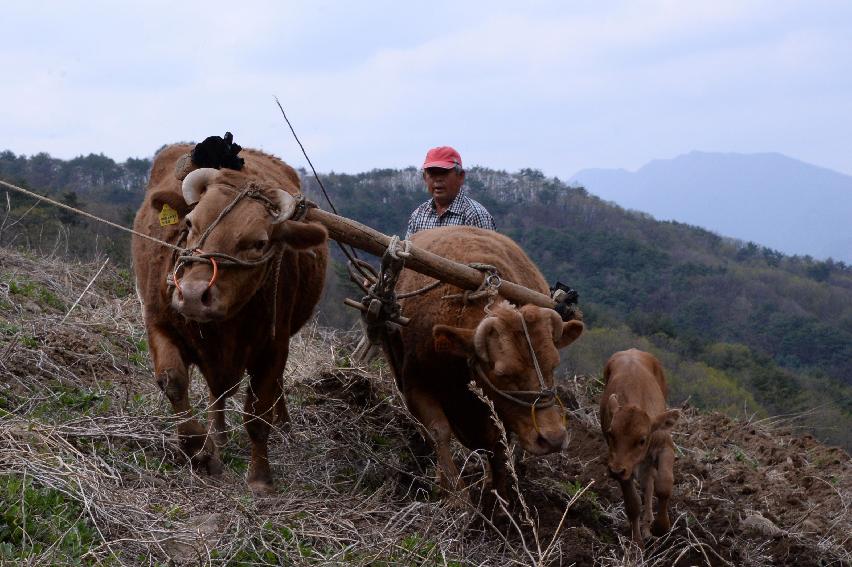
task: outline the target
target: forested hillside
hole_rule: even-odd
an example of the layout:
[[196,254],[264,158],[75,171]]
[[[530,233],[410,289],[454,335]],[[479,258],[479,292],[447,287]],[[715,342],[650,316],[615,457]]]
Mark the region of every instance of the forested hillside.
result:
[[[796,421],[827,441],[852,447],[852,269],[843,263],[816,261],[809,257],[787,256],[756,244],[728,239],[702,229],[675,222],[659,222],[648,216],[623,209],[533,169],[513,173],[475,168],[468,172],[467,185],[473,195],[490,209],[500,230],[517,240],[553,282],[558,279],[578,289],[589,332],[574,347],[564,365],[571,371],[596,375],[611,352],[633,345],[657,353],[668,371],[675,401],[756,418],[796,414]],[[92,155],[64,162],[42,154],[28,158],[4,151],[0,156],[0,178],[82,206],[87,210],[128,226],[141,197],[148,160],[131,160],[119,165],[105,157]],[[0,242],[34,248],[41,252],[86,257],[107,253],[117,265],[128,265],[127,235],[41,204],[30,211],[34,200],[11,194],[4,208]],[[401,170],[377,170],[356,175],[330,174],[321,177],[340,213],[387,233],[403,234],[408,213],[426,197],[416,168]],[[342,265],[337,265],[322,308],[321,321],[344,326],[354,319],[339,303],[342,295],[357,295],[347,284]],[[324,207],[316,182],[306,177],[305,192]]]

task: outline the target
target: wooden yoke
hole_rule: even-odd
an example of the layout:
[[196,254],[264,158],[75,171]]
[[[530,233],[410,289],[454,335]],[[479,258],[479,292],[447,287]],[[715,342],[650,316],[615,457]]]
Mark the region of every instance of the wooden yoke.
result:
[[[319,223],[326,227],[332,239],[358,248],[380,257],[385,253],[391,241],[390,237],[356,221],[315,208],[309,208],[306,215],[306,220]],[[410,257],[406,259],[404,267],[467,290],[476,290],[483,283],[484,273],[467,265],[447,259],[411,245]],[[499,291],[501,296],[519,305],[530,304],[552,309],[556,304],[549,296],[503,279]]]

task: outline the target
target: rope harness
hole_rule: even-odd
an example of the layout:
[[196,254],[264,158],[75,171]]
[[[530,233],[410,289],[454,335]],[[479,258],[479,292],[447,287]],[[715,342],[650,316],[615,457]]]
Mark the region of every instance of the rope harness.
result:
[[[383,257],[379,273],[368,263],[359,259],[350,262],[348,266],[350,277],[366,294],[361,301],[347,300],[347,305],[358,308],[361,312],[365,330],[365,335],[355,350],[356,358],[367,359],[371,350],[368,345],[380,345],[389,332],[394,332],[398,325],[405,324],[398,301],[430,291],[445,282],[438,280],[416,290],[397,295],[394,290],[406,260],[410,255],[410,243],[406,240],[401,241],[398,236],[393,236]],[[531,419],[536,432],[541,433],[536,418],[536,410],[548,408],[558,404],[562,411],[563,426],[566,422],[564,405],[554,389],[547,387],[523,314],[518,311],[524,335],[539,383],[540,390],[502,390],[491,381],[474,355],[467,360],[471,373],[482,381],[493,392],[514,404],[530,408]],[[483,281],[476,290],[444,295],[442,299],[461,299],[464,305],[487,296],[488,301],[483,310],[490,316],[490,308],[499,292],[502,281],[496,266],[480,263],[471,263],[467,265],[484,273]],[[364,278],[360,276],[368,271]]]
[[[274,245],[260,258],[256,260],[243,260],[230,255],[219,252],[204,252],[203,247],[208,237],[220,222],[245,198],[252,199],[264,205],[270,215],[274,216],[279,212],[276,204],[261,193],[254,183],[249,183],[218,215],[202,234],[197,245],[194,249],[181,249],[180,253],[176,254],[175,263],[171,278],[167,278],[167,284],[176,286],[180,292],[180,287],[178,271],[189,263],[205,263],[212,264],[214,274],[208,285],[208,290],[215,282],[219,265],[227,266],[254,267],[264,264],[281,252],[280,246]],[[181,234],[178,243],[184,241],[188,232],[185,228]]]
[[549,408],[556,404],[561,407],[564,426],[566,422],[564,405],[556,393],[555,389],[546,387],[545,380],[535,353],[523,314],[518,311],[524,333],[525,338],[540,386],[540,391],[528,390],[500,390],[488,377],[477,358],[473,356],[468,359],[468,365],[471,371],[494,392],[505,399],[523,407],[529,407],[534,428],[537,433],[541,433],[536,420],[536,410]]
[[[277,318],[277,291],[280,266],[283,257],[284,247],[282,243],[273,243],[260,259],[254,260],[245,260],[220,252],[204,252],[203,247],[208,237],[220,222],[244,199],[250,199],[262,204],[270,215],[277,216],[280,212],[277,204],[262,194],[261,190],[253,183],[249,183],[236,196],[217,216],[201,235],[197,247],[191,249],[178,247],[173,257],[174,268],[166,278],[167,285],[175,287],[180,297],[184,296],[180,283],[180,273],[187,264],[196,263],[211,263],[213,273],[207,285],[208,290],[216,283],[220,266],[251,268],[263,265],[274,259],[273,270],[267,272],[264,282],[273,275],[271,336],[275,339]],[[297,195],[299,202],[294,213],[288,220],[301,220],[306,213],[309,205],[302,194]],[[184,242],[188,235],[188,229],[184,228],[178,239],[179,244]]]

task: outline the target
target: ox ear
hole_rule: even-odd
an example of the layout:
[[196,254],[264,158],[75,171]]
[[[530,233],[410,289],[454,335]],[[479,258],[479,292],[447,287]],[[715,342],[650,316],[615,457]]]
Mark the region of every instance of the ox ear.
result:
[[184,199],[183,195],[167,189],[162,189],[152,193],[150,202],[152,207],[159,212],[163,210],[164,204],[178,212],[179,217],[184,217],[191,209]]
[[611,394],[607,401],[607,405],[606,406],[609,413],[610,417],[614,416],[616,412],[620,409],[620,405],[616,394]]
[[584,326],[582,322],[575,320],[562,323],[561,330],[561,335],[555,342],[557,349],[562,349],[575,341],[584,331]]
[[433,328],[434,349],[438,352],[448,353],[460,357],[466,357],[475,353],[474,340],[475,329],[451,327],[446,325],[437,324]]
[[656,431],[669,432],[680,417],[681,413],[679,409],[671,409],[657,416],[653,421],[651,425],[651,430],[652,432]]
[[272,240],[284,242],[295,249],[300,250],[315,248],[323,244],[327,241],[328,235],[327,230],[321,224],[296,221],[283,221],[273,226]]

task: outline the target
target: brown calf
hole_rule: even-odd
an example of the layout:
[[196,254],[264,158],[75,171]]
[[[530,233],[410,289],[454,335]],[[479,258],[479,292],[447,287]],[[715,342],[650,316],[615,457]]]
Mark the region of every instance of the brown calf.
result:
[[[601,427],[608,446],[608,467],[611,476],[619,482],[624,496],[626,513],[630,524],[633,541],[642,549],[644,537],[663,535],[670,529],[668,505],[673,485],[674,447],[669,433],[680,415],[679,410],[668,410],[666,406],[667,396],[667,383],[660,363],[652,354],[634,349],[613,354],[604,368],[605,389],[601,399],[600,414]],[[644,496],[644,512],[641,530],[639,519],[642,504],[633,483],[634,477],[640,482]],[[655,493],[658,499],[657,515],[655,520],[652,511],[652,500]]]

